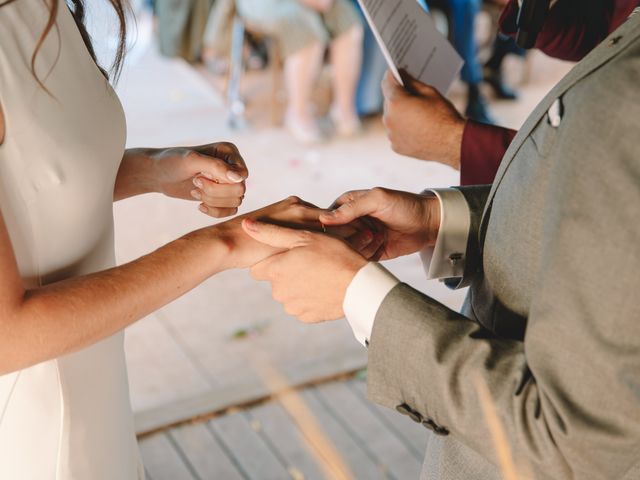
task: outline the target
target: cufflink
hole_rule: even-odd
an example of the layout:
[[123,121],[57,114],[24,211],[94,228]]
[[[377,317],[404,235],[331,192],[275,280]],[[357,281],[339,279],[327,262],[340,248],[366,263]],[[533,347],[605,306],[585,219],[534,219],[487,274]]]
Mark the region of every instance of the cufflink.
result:
[[455,254],[451,254],[448,259],[452,266],[453,265],[454,266],[464,258],[462,257],[464,257],[462,253],[453,253]]

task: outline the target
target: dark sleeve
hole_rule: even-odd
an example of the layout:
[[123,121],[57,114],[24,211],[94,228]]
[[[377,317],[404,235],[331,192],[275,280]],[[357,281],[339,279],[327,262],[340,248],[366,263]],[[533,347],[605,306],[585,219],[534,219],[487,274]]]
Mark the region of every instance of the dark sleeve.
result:
[[[637,4],[634,0],[609,0],[595,1],[573,0],[560,0],[549,12],[543,28],[537,40],[536,47],[551,57],[571,61],[579,61],[625,21]],[[500,21],[500,27],[503,33],[514,37],[516,33],[516,23],[518,11],[518,0],[511,0],[503,12]]]
[[469,120],[466,125],[463,135],[461,150],[461,185],[479,185],[492,183],[502,159],[517,132],[513,130],[501,127],[479,123]]

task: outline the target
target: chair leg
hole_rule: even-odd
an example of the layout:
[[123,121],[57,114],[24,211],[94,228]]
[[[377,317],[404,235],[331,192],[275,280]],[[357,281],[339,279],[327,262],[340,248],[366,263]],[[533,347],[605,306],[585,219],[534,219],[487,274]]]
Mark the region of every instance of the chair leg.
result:
[[227,87],[228,119],[229,126],[233,129],[240,128],[244,122],[245,105],[240,94],[240,85],[243,72],[243,56],[245,27],[241,18],[236,15],[233,25],[230,58],[229,79]]

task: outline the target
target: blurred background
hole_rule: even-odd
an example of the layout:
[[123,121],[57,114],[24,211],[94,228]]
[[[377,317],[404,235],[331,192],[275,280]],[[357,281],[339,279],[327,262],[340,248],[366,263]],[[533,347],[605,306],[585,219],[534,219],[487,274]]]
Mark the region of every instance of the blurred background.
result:
[[[379,186],[418,192],[425,188],[459,184],[459,173],[442,165],[398,156],[391,151],[382,126],[380,81],[386,67],[370,31],[365,28],[355,1],[340,1],[336,17],[313,23],[307,8],[292,8],[286,22],[274,22],[272,14],[278,3],[294,3],[299,0],[138,0],[133,2],[128,59],[116,88],[128,117],[128,147],[157,147],[231,141],[238,145],[251,170],[243,213],[294,194],[325,207],[344,191]],[[189,294],[128,329],[126,342],[132,401],[148,476],[152,479],[316,478],[417,479],[428,432],[399,414],[371,405],[366,399],[366,350],[356,341],[346,321],[316,326],[302,326],[271,299],[269,286],[252,281],[247,271],[230,271],[214,277]],[[524,53],[496,32],[501,2],[438,0],[429,4],[435,22],[465,57],[467,66],[448,94],[460,111],[480,121],[518,128],[539,100],[572,66],[534,52]],[[197,210],[197,204],[149,195],[119,202],[115,208],[118,262],[130,261],[187,232],[212,222]],[[426,282],[419,258],[410,256],[387,265],[401,279],[453,308],[459,308],[465,292],[448,290],[437,282]],[[118,37],[108,2],[90,2],[89,25],[102,65],[110,65]],[[295,47],[311,35],[318,43],[301,54]]]

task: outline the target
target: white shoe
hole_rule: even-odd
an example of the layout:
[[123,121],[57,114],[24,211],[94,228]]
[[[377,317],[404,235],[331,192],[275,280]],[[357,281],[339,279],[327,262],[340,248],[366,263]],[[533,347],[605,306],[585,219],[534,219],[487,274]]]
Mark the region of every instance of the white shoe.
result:
[[307,145],[316,144],[323,142],[324,138],[320,129],[316,123],[312,121],[308,122],[302,121],[290,114],[287,114],[285,118],[285,126],[295,139],[299,142]]

